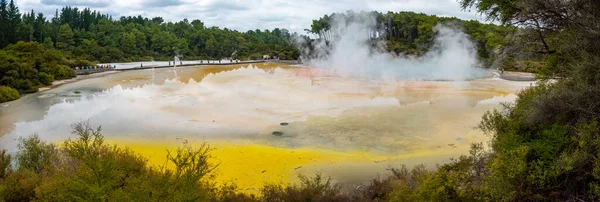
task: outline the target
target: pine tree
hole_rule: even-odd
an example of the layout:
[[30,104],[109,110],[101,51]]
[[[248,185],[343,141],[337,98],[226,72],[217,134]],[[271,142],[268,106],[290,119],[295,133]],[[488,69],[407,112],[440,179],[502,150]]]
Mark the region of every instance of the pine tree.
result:
[[0,27],[0,48],[2,48],[9,44],[8,43],[6,38],[7,32],[7,26],[5,26],[8,22],[8,18],[7,1],[5,0],[1,0],[0,3],[0,25],[3,25],[1,26]]
[[43,41],[43,46],[47,48],[48,49],[50,49],[54,47],[54,45],[52,39],[50,37],[46,37]]
[[57,48],[61,49],[65,49],[73,45],[74,43],[74,34],[69,24],[65,24],[61,26],[58,32],[58,39]]
[[45,34],[48,34],[44,32],[47,31],[44,29],[46,24],[46,19],[43,13],[39,12],[35,20],[35,31],[34,33],[35,37],[40,43],[44,41],[45,39]]
[[5,24],[6,29],[5,34],[6,32],[6,42],[10,44],[11,43],[16,43],[19,39],[18,32],[21,20],[21,15],[18,8],[15,4],[14,0],[11,0],[9,5],[8,7],[7,20]]
[[61,19],[59,14],[58,9],[56,9],[54,17],[52,19],[52,23],[51,21],[52,27],[52,33],[54,44],[55,48],[56,47],[58,39],[58,32],[60,28],[61,23]]
[[28,13],[23,14],[23,18],[22,21],[24,22],[28,32],[27,33],[28,37],[27,37],[29,41],[35,41],[34,34],[36,28],[35,23],[35,14],[33,8],[29,14],[26,14]]

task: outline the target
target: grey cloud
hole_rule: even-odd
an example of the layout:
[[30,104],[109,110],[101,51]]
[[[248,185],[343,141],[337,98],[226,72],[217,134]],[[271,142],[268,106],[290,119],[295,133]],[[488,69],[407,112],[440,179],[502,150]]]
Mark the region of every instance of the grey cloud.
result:
[[67,6],[78,6],[89,7],[104,8],[109,6],[113,3],[112,0],[41,0],[41,3],[45,5]]
[[180,0],[144,0],[141,5],[138,6],[143,7],[148,7],[152,8],[157,7],[162,7],[177,6],[185,4],[186,3]]
[[220,11],[224,10],[239,11],[249,10],[251,5],[249,5],[246,3],[244,4],[231,2],[229,1],[215,1],[203,9],[206,11],[216,11],[220,10]]
[[443,16],[455,16],[462,19],[471,19],[482,20],[475,12],[463,12],[456,0],[304,0],[300,2],[285,0],[19,0],[17,2],[22,10],[34,9],[43,12],[47,15],[54,15],[54,9],[68,5],[86,7],[110,14],[117,19],[121,16],[140,15],[150,18],[159,16],[168,21],[176,22],[186,18],[190,20],[197,19],[202,20],[206,26],[212,26],[225,27],[244,32],[251,29],[261,29],[285,28],[293,32],[304,33],[303,28],[309,28],[312,20],[334,12],[344,12],[348,10],[360,11],[365,10],[376,10],[381,12],[394,11],[412,11]]
[[271,16],[269,17],[263,17],[259,18],[260,21],[265,22],[279,22],[284,20],[280,17],[275,16]]

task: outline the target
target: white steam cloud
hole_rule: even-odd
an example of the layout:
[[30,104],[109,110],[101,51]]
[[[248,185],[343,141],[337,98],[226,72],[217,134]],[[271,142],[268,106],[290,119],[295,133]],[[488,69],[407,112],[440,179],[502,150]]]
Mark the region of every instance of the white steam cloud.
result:
[[302,49],[304,56],[311,54],[317,58],[302,58],[311,66],[328,69],[341,76],[364,77],[373,79],[396,80],[467,80],[487,76],[487,72],[481,68],[476,55],[476,50],[468,35],[456,28],[446,25],[437,25],[434,29],[437,35],[429,52],[419,57],[402,55],[396,55],[385,50],[385,45],[383,41],[378,41],[374,47],[368,43],[374,32],[375,22],[374,18],[369,15],[362,14],[357,16],[353,16],[351,21],[334,17],[331,29],[333,39],[328,46],[323,40],[314,46],[314,50]]

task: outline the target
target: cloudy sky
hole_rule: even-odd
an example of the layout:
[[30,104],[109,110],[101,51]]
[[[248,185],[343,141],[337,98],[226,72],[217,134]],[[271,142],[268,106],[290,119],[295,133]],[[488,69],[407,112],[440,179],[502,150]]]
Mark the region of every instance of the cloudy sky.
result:
[[472,12],[461,11],[457,0],[16,0],[21,12],[33,9],[37,12],[41,12],[53,17],[55,9],[65,6],[89,7],[117,18],[120,16],[141,15],[148,18],[160,16],[169,21],[179,21],[185,18],[190,20],[199,19],[209,26],[216,26],[245,31],[252,29],[272,29],[276,27],[284,28],[304,34],[303,29],[309,28],[312,20],[333,12],[343,12],[347,10],[359,11],[363,10],[368,11],[375,10],[383,12],[392,11],[412,11],[443,16],[455,16],[462,19],[472,19],[481,20],[480,16]]

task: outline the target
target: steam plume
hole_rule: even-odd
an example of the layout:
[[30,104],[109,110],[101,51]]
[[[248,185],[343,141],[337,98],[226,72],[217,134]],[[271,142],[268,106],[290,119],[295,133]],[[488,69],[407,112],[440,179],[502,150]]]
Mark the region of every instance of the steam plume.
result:
[[334,36],[328,45],[323,41],[316,44],[314,50],[302,50],[304,56],[312,55],[312,58],[302,58],[311,66],[328,69],[341,76],[366,77],[373,79],[396,80],[465,80],[487,76],[486,71],[480,68],[475,49],[467,34],[452,26],[439,24],[433,29],[436,33],[434,44],[427,53],[419,57],[393,54],[385,51],[384,41],[376,41],[374,46],[369,41],[372,36],[371,31],[376,25],[374,17],[368,14],[358,14],[349,20],[341,17],[334,17],[331,27]]

